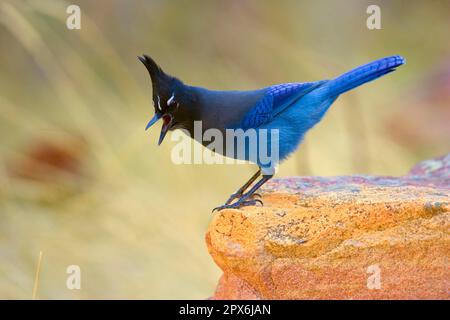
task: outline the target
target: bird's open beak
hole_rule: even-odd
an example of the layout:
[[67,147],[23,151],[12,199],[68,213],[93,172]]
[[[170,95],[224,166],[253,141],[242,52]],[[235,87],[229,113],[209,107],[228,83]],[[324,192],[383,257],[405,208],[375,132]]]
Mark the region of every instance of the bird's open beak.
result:
[[153,117],[148,123],[145,129],[146,130],[147,130],[162,117],[162,115],[157,113],[155,113],[155,115]]
[[163,115],[159,114],[155,114],[153,118],[151,119],[147,125],[145,130],[149,129],[152,125],[162,118],[163,119],[163,123],[158,143],[158,145],[160,145],[164,139],[172,123],[173,118],[172,115],[171,115],[167,113]]

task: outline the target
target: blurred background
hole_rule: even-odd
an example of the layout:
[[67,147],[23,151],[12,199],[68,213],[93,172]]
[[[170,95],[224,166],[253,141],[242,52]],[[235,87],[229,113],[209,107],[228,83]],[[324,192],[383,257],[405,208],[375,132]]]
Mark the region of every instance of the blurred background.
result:
[[[159,127],[145,133],[144,128],[152,113],[150,78],[136,56],[147,52],[167,71],[189,84],[216,89],[252,89],[277,83],[312,81],[336,76],[354,67],[384,56],[400,54],[407,58],[407,64],[391,75],[344,95],[334,104],[323,121],[308,134],[303,145],[280,169],[278,177],[293,175],[337,175],[358,174],[403,175],[418,161],[447,153],[450,149],[450,1],[349,1],[329,0],[313,1],[86,1],[40,1],[0,0],[0,299],[31,299],[39,253],[43,253],[36,294],[38,299],[106,299],[127,298],[150,299],[204,299],[212,294],[221,273],[207,252],[203,236],[212,217],[211,209],[220,204],[256,170],[252,165],[174,165],[169,158],[173,143],[168,139],[158,148]],[[366,9],[372,3],[381,7],[382,30],[368,30]],[[66,7],[75,3],[81,7],[81,30],[68,30]],[[81,267],[81,290],[68,290],[66,269],[70,264]]]

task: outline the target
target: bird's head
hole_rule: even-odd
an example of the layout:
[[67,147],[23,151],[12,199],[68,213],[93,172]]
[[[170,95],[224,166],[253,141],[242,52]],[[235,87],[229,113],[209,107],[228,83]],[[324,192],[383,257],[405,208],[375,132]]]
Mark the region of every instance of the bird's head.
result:
[[153,100],[155,111],[153,118],[147,123],[146,130],[159,120],[162,119],[163,123],[158,143],[160,145],[169,130],[179,127],[179,121],[176,120],[182,117],[182,112],[180,112],[180,106],[186,103],[185,101],[187,96],[185,92],[186,90],[184,85],[180,80],[165,73],[156,63],[152,58],[145,54],[137,58],[144,64],[150,75],[152,81],[153,95]]

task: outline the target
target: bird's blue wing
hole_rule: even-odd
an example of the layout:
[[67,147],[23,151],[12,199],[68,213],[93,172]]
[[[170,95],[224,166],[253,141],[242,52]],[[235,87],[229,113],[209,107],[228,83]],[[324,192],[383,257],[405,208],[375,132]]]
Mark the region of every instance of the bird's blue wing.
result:
[[245,130],[251,128],[256,128],[271,121],[275,116],[290,106],[303,96],[313,90],[328,80],[323,81],[299,83],[290,83],[275,85],[267,88],[266,92],[262,99],[251,108],[244,117],[239,127]]

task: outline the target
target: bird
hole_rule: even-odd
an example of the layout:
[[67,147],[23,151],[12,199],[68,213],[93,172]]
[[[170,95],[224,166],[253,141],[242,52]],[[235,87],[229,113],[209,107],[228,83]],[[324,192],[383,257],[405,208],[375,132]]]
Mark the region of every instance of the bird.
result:
[[[287,83],[272,85],[260,89],[243,91],[233,90],[226,91],[212,90],[201,87],[188,85],[177,78],[167,73],[147,54],[137,57],[145,66],[150,76],[152,84],[152,97],[155,113],[146,126],[146,130],[162,119],[162,125],[158,145],[162,143],[168,131],[182,129],[192,137],[194,136],[195,122],[201,121],[203,133],[209,129],[217,129],[225,138],[227,130],[240,130],[244,133],[251,130],[260,133],[269,130],[277,132],[276,137],[263,139],[256,138],[256,149],[268,148],[277,145],[277,157],[273,157],[273,161],[263,162],[260,156],[249,151],[250,147],[248,140],[240,141],[239,147],[243,148],[244,152],[237,154],[235,145],[228,149],[214,151],[238,159],[250,161],[258,165],[258,170],[246,183],[230,196],[224,204],[213,209],[213,211],[263,204],[257,192],[259,188],[273,177],[279,164],[295,151],[303,140],[306,133],[317,124],[340,95],[394,71],[406,62],[402,56],[395,55],[382,58],[357,67],[334,78],[310,82]],[[198,141],[208,148],[210,141]]]

